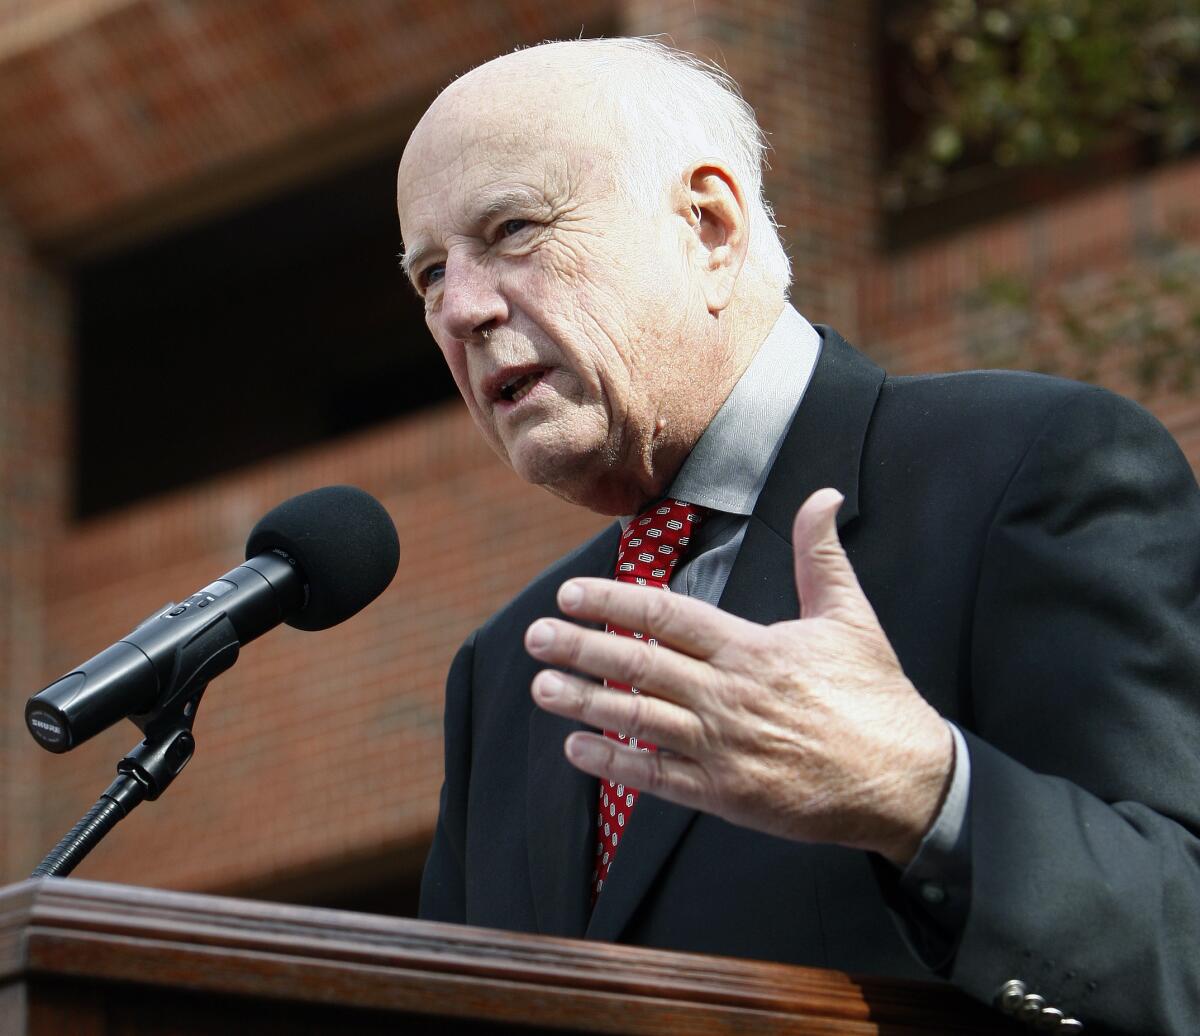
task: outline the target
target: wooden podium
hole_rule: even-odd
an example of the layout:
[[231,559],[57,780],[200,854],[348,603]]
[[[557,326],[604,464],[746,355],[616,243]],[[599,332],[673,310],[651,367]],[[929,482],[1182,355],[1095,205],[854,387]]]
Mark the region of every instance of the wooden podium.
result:
[[838,972],[493,931],[484,929],[66,879],[41,879],[0,889],[0,1035],[8,1036],[157,1036],[430,1033],[633,1033],[657,1036],[720,1034],[824,1034],[828,1036],[1014,1033],[1025,1030],[945,987],[876,979],[855,979]]

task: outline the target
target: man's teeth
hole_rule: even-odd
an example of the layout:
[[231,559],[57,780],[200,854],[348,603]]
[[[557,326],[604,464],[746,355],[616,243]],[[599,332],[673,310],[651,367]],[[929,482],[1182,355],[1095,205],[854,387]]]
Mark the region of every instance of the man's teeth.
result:
[[537,376],[531,375],[523,382],[520,385],[513,394],[513,401],[518,402],[530,392],[538,380]]
[[530,392],[541,376],[541,372],[532,372],[517,379],[505,386],[502,396],[512,402],[518,402]]

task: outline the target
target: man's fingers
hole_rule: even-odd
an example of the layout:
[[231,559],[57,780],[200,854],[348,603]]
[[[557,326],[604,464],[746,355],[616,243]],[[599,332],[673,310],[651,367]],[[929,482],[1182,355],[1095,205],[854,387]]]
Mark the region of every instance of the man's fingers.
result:
[[549,663],[646,690],[671,701],[688,704],[696,700],[696,691],[707,684],[709,674],[705,664],[651,641],[649,637],[637,639],[585,628],[556,619],[539,619],[528,628],[525,640],[527,650],[536,658]]
[[702,767],[692,759],[671,753],[644,751],[630,748],[613,739],[596,734],[575,732],[566,739],[564,750],[569,761],[583,772],[658,796],[685,806],[702,809],[710,806],[705,795],[707,784]]
[[694,658],[707,659],[740,633],[745,622],[704,602],[658,589],[619,582],[611,579],[577,578],[565,582],[558,592],[558,604],[565,613],[577,619],[606,622],[611,625],[638,631]]
[[837,533],[836,516],[844,498],[836,489],[826,488],[813,493],[800,508],[794,520],[793,539],[796,584],[801,607],[801,617],[806,619],[829,614],[839,609],[856,608],[863,599],[857,578],[844,552]]
[[644,741],[689,755],[700,747],[702,726],[697,716],[689,710],[647,694],[632,694],[628,691],[609,689],[590,681],[553,670],[545,670],[536,676],[532,685],[532,695],[538,705],[550,712],[576,719],[603,730],[616,730],[639,742]]

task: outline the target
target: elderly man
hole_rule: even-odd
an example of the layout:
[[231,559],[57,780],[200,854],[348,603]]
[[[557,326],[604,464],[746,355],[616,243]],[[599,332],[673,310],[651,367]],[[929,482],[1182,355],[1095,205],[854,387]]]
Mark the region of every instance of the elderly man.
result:
[[761,137],[749,109],[713,70],[648,40],[553,43],[496,59],[456,81],[431,106],[407,144],[397,183],[407,273],[425,302],[427,323],[484,438],[521,477],[595,512],[626,517],[548,570],[467,640],[450,671],[446,708],[446,772],[439,823],[421,888],[425,918],[914,977],[940,974],[975,996],[1071,1031],[1193,1032],[1200,1017],[1195,933],[1200,930],[1200,494],[1183,456],[1153,418],[1114,395],[1069,382],[1002,372],[891,379],[828,329],[815,329],[787,304],[788,266],[761,192]]

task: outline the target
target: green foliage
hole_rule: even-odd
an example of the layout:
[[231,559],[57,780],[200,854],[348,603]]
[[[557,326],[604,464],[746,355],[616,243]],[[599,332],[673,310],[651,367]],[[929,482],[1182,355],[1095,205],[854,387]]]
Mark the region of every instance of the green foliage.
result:
[[1108,141],[1133,134],[1153,138],[1166,154],[1181,152],[1200,137],[1200,0],[922,0],[907,4],[889,19],[889,31],[911,58],[906,102],[920,114],[923,126],[914,145],[900,158],[896,172],[902,181],[936,190],[947,170],[961,164],[992,162],[1005,166],[1047,164],[1081,158]]

